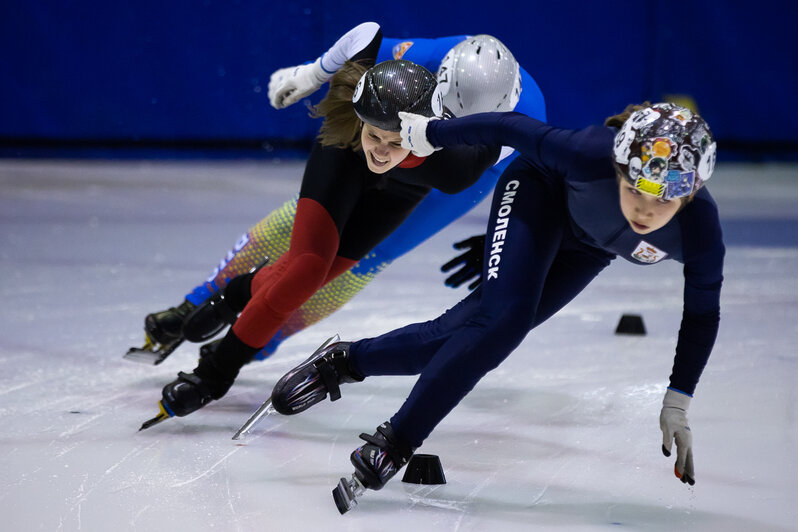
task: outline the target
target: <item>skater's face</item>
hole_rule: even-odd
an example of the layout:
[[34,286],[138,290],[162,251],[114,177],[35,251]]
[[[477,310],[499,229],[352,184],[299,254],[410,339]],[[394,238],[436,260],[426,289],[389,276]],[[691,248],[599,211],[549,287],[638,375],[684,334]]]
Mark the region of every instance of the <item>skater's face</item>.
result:
[[641,192],[625,179],[619,179],[620,207],[625,218],[635,233],[642,234],[648,234],[661,228],[667,224],[679,210],[682,202],[678,199],[666,200]]
[[393,168],[406,158],[410,151],[401,147],[401,138],[399,132],[386,131],[364,123],[361,135],[361,142],[369,170],[375,173],[380,174],[384,173]]

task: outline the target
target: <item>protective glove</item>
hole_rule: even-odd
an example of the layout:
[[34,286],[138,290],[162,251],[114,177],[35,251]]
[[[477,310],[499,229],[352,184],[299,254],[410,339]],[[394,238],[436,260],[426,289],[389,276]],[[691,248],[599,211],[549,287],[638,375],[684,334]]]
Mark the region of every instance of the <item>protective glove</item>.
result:
[[467,287],[471,290],[475,289],[482,281],[482,269],[485,241],[485,235],[476,235],[462,241],[458,242],[452,246],[456,249],[464,249],[468,248],[468,251],[456,257],[445,264],[441,267],[441,272],[447,272],[459,265],[462,264],[461,268],[445,280],[445,285],[456,288],[465,282],[473,278],[477,278]]
[[442,149],[433,147],[427,139],[426,132],[427,125],[430,120],[436,120],[440,118],[436,117],[426,117],[411,113],[403,112],[399,112],[398,115],[401,120],[401,128],[400,135],[402,139],[401,147],[411,150],[413,154],[419,157],[425,157],[430,155],[435,151]]
[[674,471],[676,476],[684,483],[695,485],[695,480],[692,447],[692,436],[686,414],[691,400],[690,396],[672,389],[668,388],[664,397],[660,418],[660,425],[663,435],[662,453],[668,458],[671,454],[672,444],[674,439],[677,447],[677,457]]
[[321,57],[313,63],[280,69],[272,73],[268,86],[268,95],[271,105],[277,109],[282,109],[313,93],[332,76],[321,68]]

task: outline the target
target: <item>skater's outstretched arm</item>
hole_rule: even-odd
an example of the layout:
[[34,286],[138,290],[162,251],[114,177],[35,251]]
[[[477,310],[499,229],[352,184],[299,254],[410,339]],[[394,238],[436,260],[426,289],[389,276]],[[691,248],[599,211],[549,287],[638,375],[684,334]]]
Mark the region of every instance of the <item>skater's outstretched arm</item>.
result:
[[311,63],[279,69],[271,75],[268,87],[268,95],[271,105],[278,110],[284,108],[315,92],[335,74],[347,60],[357,60],[361,58],[373,61],[379,47],[382,36],[379,25],[373,22],[366,22],[355,27],[344,35],[325,53]]

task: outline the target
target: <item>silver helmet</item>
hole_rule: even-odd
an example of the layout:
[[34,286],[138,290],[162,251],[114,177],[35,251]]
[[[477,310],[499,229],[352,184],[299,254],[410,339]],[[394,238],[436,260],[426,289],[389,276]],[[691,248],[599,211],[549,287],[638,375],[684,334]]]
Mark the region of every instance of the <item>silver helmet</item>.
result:
[[495,37],[483,34],[466,38],[447,53],[437,72],[438,87],[443,97],[443,104],[456,116],[463,116],[483,112],[503,112],[513,110],[518,102],[521,91],[521,79],[519,65],[508,48]]

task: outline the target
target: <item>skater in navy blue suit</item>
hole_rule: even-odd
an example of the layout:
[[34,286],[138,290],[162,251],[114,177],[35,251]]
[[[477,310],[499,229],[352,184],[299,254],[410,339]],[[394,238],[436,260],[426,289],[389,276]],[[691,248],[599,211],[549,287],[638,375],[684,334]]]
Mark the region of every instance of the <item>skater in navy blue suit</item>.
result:
[[664,453],[669,456],[674,440],[677,446],[676,475],[685,483],[694,484],[692,442],[686,412],[717,335],[724,249],[716,205],[704,185],[714,169],[716,146],[705,120],[685,108],[667,103],[632,106],[603,125],[574,131],[555,128],[519,113],[490,113],[452,120],[437,120],[401,113],[403,145],[421,156],[447,146],[479,144],[512,146],[521,154],[500,177],[494,193],[483,258],[483,285],[436,320],[406,326],[375,338],[329,346],[284,376],[276,385],[271,399],[279,413],[296,414],[327,397],[338,398],[340,383],[358,381],[370,375],[420,375],[403,406],[352,454],[357,484],[377,490],[402,467],[442,419],[468,394],[482,377],[497,366],[519,345],[529,331],[559,311],[589,284],[617,256],[644,266],[672,258],[684,264],[684,310],[673,367],[660,418]]

